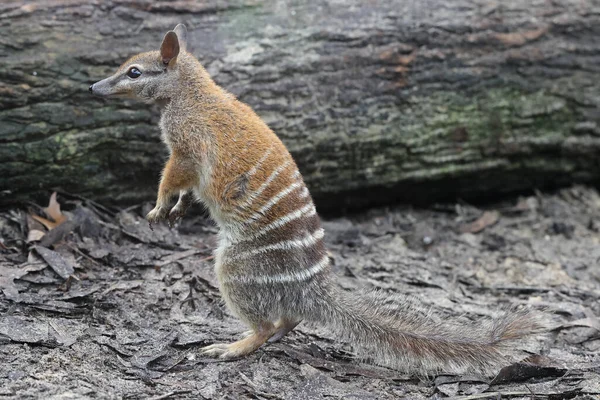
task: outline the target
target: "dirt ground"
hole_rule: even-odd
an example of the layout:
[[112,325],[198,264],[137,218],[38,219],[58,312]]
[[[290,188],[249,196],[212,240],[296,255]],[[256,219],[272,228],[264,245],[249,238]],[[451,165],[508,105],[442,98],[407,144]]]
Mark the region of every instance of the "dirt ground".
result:
[[[326,238],[340,285],[350,291],[365,287],[414,296],[440,320],[455,318],[478,321],[507,306],[529,306],[554,315],[553,332],[517,348],[531,363],[511,363],[495,377],[459,376],[416,377],[353,360],[351,346],[336,340],[335,332],[302,324],[278,344],[270,344],[248,358],[222,363],[199,355],[200,347],[218,341],[233,341],[245,328],[228,312],[220,300],[212,265],[216,228],[201,215],[189,217],[174,229],[158,225],[153,232],[142,218],[149,204],[117,212],[71,194],[58,194],[64,215],[51,206],[49,212],[56,217],[67,216],[68,220],[49,231],[31,215],[45,216],[41,208],[31,203],[21,210],[5,210],[0,213],[0,398],[83,399],[87,398],[164,399],[326,399],[525,398],[548,399],[578,398],[597,399],[600,395],[600,195],[594,189],[577,186],[554,193],[507,199],[497,204],[477,207],[467,204],[438,205],[425,210],[405,207],[382,208],[351,216],[325,219]],[[55,224],[36,218],[51,227]]]

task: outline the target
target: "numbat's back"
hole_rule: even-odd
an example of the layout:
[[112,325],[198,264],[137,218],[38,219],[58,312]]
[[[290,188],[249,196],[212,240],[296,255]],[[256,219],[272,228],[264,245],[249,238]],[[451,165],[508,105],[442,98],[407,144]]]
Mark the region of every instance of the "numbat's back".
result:
[[[123,64],[114,75],[91,86],[89,91],[100,96],[131,96],[162,105],[161,127],[162,137],[170,152],[160,184],[156,206],[146,217],[152,223],[179,219],[195,199],[205,204],[221,230],[215,266],[222,295],[231,311],[250,327],[251,333],[243,339],[230,344],[215,344],[202,349],[205,354],[226,358],[242,356],[253,352],[269,340],[278,340],[304,320],[328,326],[340,333],[367,357],[385,365],[417,373],[474,371],[489,373],[506,361],[502,350],[509,349],[512,341],[543,330],[543,325],[539,317],[526,311],[511,311],[496,320],[467,327],[451,323],[442,325],[433,321],[415,304],[398,297],[389,307],[390,299],[376,293],[359,296],[339,290],[332,281],[329,261],[323,242],[324,233],[311,198],[294,161],[282,142],[250,108],[216,85],[202,66],[186,49],[186,29],[180,25],[167,33],[159,50],[136,55]],[[180,196],[177,204],[169,210],[169,200],[175,195]]]

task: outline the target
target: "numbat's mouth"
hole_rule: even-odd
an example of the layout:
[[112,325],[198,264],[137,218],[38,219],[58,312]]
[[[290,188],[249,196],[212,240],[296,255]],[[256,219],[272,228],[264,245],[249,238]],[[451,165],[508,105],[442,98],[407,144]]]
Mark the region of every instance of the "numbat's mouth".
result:
[[89,86],[89,92],[98,97],[127,97],[130,95],[126,92],[120,91],[114,91],[109,88],[107,84],[103,84],[104,81],[100,81],[96,83]]

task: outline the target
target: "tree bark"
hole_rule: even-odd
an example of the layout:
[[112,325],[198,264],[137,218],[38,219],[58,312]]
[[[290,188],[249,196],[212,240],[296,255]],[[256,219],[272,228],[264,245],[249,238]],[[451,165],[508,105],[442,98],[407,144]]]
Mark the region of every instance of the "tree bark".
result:
[[188,26],[193,53],[201,60],[217,82],[254,108],[282,138],[292,152],[321,210],[355,207],[396,200],[418,202],[460,197],[468,199],[577,182],[599,182],[600,172],[600,0],[577,1],[463,0],[364,1],[360,0],[285,2],[238,1],[227,5],[219,1],[56,1],[6,3],[0,6],[0,204],[31,198],[48,189],[59,188],[110,203],[125,204],[154,198],[165,150],[159,138],[157,109],[133,101],[94,99],[87,91],[88,85],[111,74],[130,54],[158,48],[163,34],[181,21]]

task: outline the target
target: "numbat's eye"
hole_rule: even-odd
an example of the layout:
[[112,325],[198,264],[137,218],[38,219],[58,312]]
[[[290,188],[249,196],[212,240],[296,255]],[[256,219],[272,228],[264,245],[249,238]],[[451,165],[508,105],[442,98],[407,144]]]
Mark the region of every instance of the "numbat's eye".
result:
[[126,75],[131,78],[134,79],[138,78],[142,73],[140,70],[134,67],[133,67],[129,69]]

